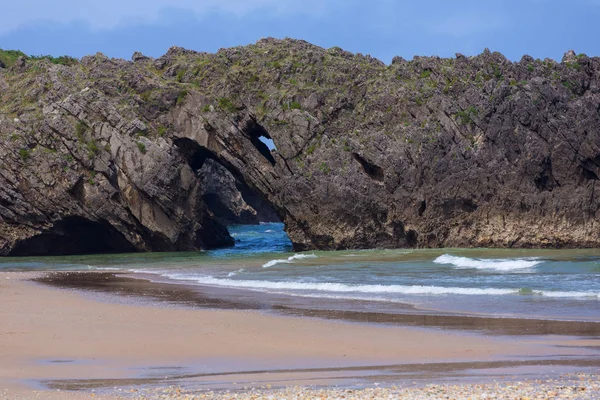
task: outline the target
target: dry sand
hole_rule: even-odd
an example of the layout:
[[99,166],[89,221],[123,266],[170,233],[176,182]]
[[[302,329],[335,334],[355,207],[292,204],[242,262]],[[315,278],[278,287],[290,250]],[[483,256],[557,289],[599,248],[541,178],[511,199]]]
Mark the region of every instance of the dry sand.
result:
[[[271,315],[253,311],[191,309],[102,302],[81,293],[51,288],[27,281],[33,275],[29,273],[0,273],[0,398],[90,398],[90,392],[70,392],[51,390],[35,391],[45,388],[39,382],[56,380],[85,379],[106,380],[117,383],[119,379],[140,378],[139,384],[154,367],[169,367],[168,371],[179,369],[196,373],[213,373],[278,369],[305,369],[303,380],[310,382],[310,371],[315,368],[467,361],[472,362],[521,358],[525,356],[551,357],[557,353],[550,339],[544,340],[537,337],[525,337],[518,340],[442,331],[386,326],[377,326],[326,320]],[[590,351],[583,347],[569,347],[561,350],[562,354],[585,355]],[[279,373],[279,384],[285,386],[285,377],[294,373],[283,371]],[[598,346],[598,339],[587,338],[585,345]]]

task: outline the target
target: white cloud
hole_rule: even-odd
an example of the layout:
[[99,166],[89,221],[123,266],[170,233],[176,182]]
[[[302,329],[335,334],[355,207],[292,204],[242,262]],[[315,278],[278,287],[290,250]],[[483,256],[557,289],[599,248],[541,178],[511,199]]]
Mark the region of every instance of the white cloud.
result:
[[201,15],[216,11],[232,13],[241,16],[253,11],[260,10],[275,14],[321,14],[332,1],[327,0],[211,0],[40,0],[21,0],[17,1],[9,1],[2,8],[2,24],[0,24],[0,34],[16,29],[20,26],[40,21],[67,23],[75,21],[82,21],[88,24],[94,30],[114,28],[123,20],[134,20],[142,22],[155,22],[160,20],[162,10],[166,8],[176,8],[188,10],[194,14]]

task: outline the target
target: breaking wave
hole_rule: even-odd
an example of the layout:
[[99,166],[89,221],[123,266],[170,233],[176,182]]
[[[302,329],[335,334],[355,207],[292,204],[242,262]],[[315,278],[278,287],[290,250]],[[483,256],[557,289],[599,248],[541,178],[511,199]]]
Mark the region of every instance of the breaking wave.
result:
[[[249,280],[241,280],[194,275],[187,273],[179,273],[162,271],[157,274],[171,280],[192,282],[201,285],[252,290],[284,293],[312,297],[315,293],[319,293],[319,297],[328,297],[335,298],[340,294],[365,294],[374,296],[383,295],[385,297],[351,297],[357,299],[367,300],[394,301],[387,296],[395,294],[400,295],[434,295],[499,296],[509,295],[526,296],[537,296],[549,298],[566,298],[586,300],[600,300],[600,292],[580,292],[558,291],[523,288],[480,288],[452,287],[417,285],[389,285],[367,284],[353,284],[329,282],[305,282],[283,281]],[[156,274],[158,271],[135,271]],[[232,277],[243,269],[227,275]]]
[[455,256],[444,254],[435,259],[433,262],[437,264],[448,264],[458,268],[502,271],[504,272],[518,270],[530,269],[543,262],[542,260],[534,258],[504,259],[481,259]]
[[268,268],[278,264],[287,264],[291,263],[295,260],[317,258],[317,256],[313,254],[296,254],[292,256],[291,256],[286,259],[278,259],[269,261],[262,266],[264,268]]
[[495,295],[518,294],[520,289],[468,288],[425,286],[383,285],[357,285],[325,282],[317,283],[282,281],[242,280],[237,280],[217,278],[207,276],[203,277],[175,274],[165,274],[170,278],[176,280],[188,280],[200,284],[214,286],[263,290],[292,290],[313,291],[337,293],[359,293],[382,294],[453,294],[476,295]]

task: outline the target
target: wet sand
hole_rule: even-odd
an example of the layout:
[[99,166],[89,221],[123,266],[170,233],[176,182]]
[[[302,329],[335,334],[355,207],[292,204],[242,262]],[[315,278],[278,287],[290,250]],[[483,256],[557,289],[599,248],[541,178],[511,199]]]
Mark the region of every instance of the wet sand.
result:
[[[144,385],[168,386],[174,384],[200,388],[227,388],[242,385],[271,385],[283,387],[293,384],[307,385],[362,384],[420,379],[425,382],[443,380],[448,377],[460,379],[486,374],[486,370],[501,370],[504,376],[525,369],[551,367],[553,371],[566,372],[599,367],[600,331],[595,323],[548,322],[515,320],[508,332],[526,331],[528,335],[505,337],[506,331],[501,329],[494,335],[473,334],[474,326],[493,327],[503,324],[470,317],[445,316],[434,324],[423,323],[419,326],[448,326],[454,329],[427,329],[408,326],[401,321],[376,321],[376,315],[364,325],[363,315],[316,315],[324,318],[306,318],[307,310],[261,310],[261,304],[236,303],[206,298],[200,291],[181,285],[168,285],[133,279],[113,274],[85,272],[53,274],[37,283],[28,280],[43,277],[29,273],[0,273],[0,389],[0,398],[28,398],[38,394],[33,390],[43,390],[41,398],[88,398],[89,392],[64,392],[73,389],[97,390]],[[85,288],[129,297],[131,302],[107,302],[86,294]],[[149,305],[144,299],[160,300]],[[165,306],[174,302],[185,307]],[[419,325],[418,319],[407,325]],[[585,340],[572,337],[586,335]]]

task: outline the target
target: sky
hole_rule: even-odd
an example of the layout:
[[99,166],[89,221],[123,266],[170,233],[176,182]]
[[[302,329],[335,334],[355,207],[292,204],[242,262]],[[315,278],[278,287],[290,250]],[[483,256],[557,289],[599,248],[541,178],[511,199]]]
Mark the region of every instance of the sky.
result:
[[473,55],[481,53],[485,48],[501,52],[510,59],[517,61],[525,54],[538,58],[560,60],[565,52],[570,49],[593,56],[600,54],[600,0],[369,0],[21,0],[17,1],[3,0],[0,30],[0,48],[21,50],[30,55],[67,55],[78,57],[101,52],[111,57],[130,59],[133,52],[140,51],[149,56],[158,57],[174,45],[201,51],[216,52],[219,48],[250,44],[264,37],[303,39],[326,48],[337,46],[349,51],[372,55],[388,63],[397,55],[411,60],[415,55],[450,57],[458,53]]

